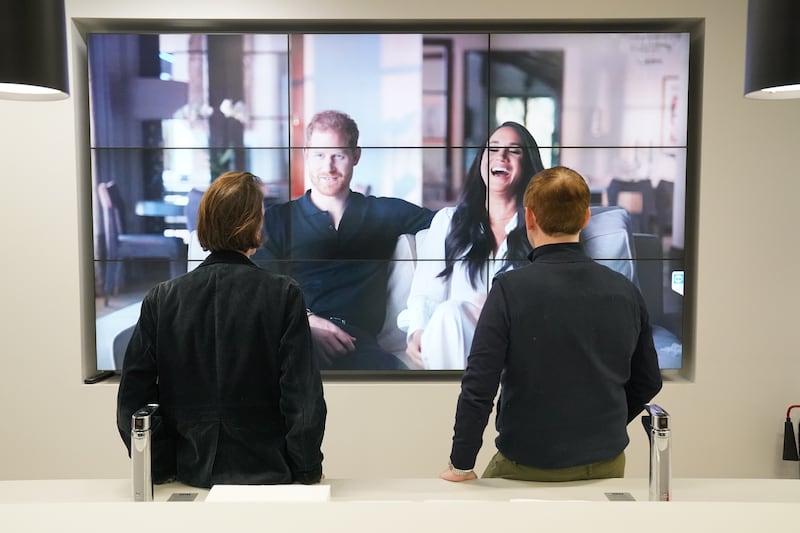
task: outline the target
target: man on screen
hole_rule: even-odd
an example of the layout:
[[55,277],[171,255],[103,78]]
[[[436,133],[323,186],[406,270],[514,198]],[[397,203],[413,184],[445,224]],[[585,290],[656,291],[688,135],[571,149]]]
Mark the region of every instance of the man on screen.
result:
[[473,469],[498,386],[502,384],[496,420],[498,450],[482,476],[535,481],[565,481],[624,476],[625,459],[624,450],[628,443],[627,425],[660,390],[662,382],[648,314],[640,292],[626,277],[588,258],[579,242],[579,233],[589,222],[590,191],[583,178],[570,168],[557,167],[539,172],[528,185],[524,197],[526,231],[532,247],[531,264],[497,276],[479,318],[459,395],[449,467],[440,477],[453,482],[477,478]]
[[303,287],[315,349],[322,369],[349,370],[389,370],[406,368],[399,359],[378,345],[377,335],[383,325],[387,300],[388,264],[400,235],[416,232],[429,226],[433,212],[400,199],[365,196],[350,189],[353,171],[361,156],[358,140],[359,132],[355,121],[345,113],[330,110],[317,113],[307,126],[304,159],[312,187],[300,198],[270,207],[265,214],[266,242],[253,259],[266,268],[279,269],[295,278]]

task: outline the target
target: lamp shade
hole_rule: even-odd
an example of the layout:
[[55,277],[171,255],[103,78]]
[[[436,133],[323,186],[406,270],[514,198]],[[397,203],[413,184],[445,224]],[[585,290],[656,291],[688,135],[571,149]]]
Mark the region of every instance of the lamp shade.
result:
[[63,0],[3,0],[0,4],[0,98],[26,100],[52,100],[65,98],[69,95],[68,81],[65,12]]
[[744,92],[746,97],[765,99],[777,99],[800,98],[800,0],[748,0],[745,82]]

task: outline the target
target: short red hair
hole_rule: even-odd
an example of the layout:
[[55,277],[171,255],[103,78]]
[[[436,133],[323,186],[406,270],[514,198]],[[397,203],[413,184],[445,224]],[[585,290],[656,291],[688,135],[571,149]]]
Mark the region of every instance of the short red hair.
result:
[[578,172],[566,167],[559,166],[547,169],[536,174],[529,183],[524,194],[524,206],[532,211],[541,230],[548,235],[571,235],[579,233],[584,226],[590,202],[590,190],[584,178]]

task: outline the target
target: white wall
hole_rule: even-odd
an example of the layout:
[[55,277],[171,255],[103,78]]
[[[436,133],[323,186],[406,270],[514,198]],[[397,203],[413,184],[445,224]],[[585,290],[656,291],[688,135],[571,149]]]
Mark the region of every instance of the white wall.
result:
[[[800,291],[796,207],[800,194],[800,173],[796,159],[800,136],[800,100],[769,102],[743,99],[746,0],[611,0],[515,1],[517,10],[494,10],[497,4],[482,2],[407,0],[398,3],[264,0],[190,1],[65,0],[68,17],[111,18],[379,18],[522,18],[621,17],[646,18],[705,17],[706,28],[699,228],[696,370],[693,383],[668,383],[657,400],[673,414],[675,477],[798,477],[797,465],[780,461],[784,412],[789,403],[800,403],[800,359],[796,320]],[[81,339],[82,324],[92,307],[79,305],[93,289],[79,281],[87,275],[82,261],[88,248],[79,206],[86,201],[85,176],[78,172],[82,139],[76,118],[83,92],[74,90],[84,75],[72,69],[73,98],[57,102],[0,102],[0,145],[4,189],[0,195],[3,258],[0,369],[0,479],[122,477],[128,475],[128,463],[114,424],[116,385],[82,385],[82,352],[92,348]],[[458,383],[334,383],[325,386],[330,413],[325,441],[325,472],[330,477],[424,477],[436,475],[447,460]],[[641,477],[647,473],[646,440],[638,423],[631,426],[632,443],[628,453],[628,476]],[[481,468],[493,450],[490,439],[478,460]]]

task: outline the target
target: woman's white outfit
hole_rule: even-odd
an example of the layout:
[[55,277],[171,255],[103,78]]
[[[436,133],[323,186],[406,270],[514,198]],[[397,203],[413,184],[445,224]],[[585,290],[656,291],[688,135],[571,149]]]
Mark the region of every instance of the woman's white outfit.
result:
[[[425,236],[417,242],[417,262],[404,317],[408,322],[408,336],[419,329],[423,330],[421,341],[421,354],[425,369],[440,370],[464,370],[479,314],[494,277],[506,265],[507,251],[507,239],[503,240],[495,256],[490,257],[476,280],[476,287],[471,286],[466,260],[457,260],[448,279],[436,276],[445,268],[445,242],[456,207],[446,207],[436,213]],[[517,225],[517,217],[513,217],[505,228],[506,237]]]

